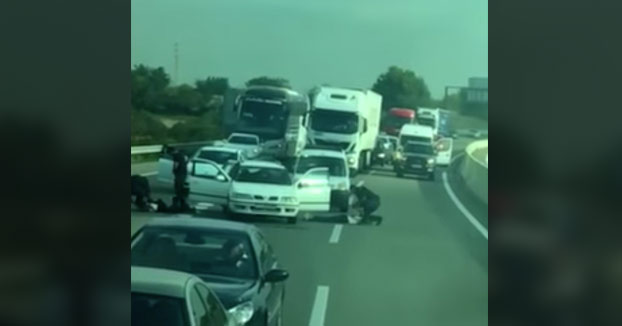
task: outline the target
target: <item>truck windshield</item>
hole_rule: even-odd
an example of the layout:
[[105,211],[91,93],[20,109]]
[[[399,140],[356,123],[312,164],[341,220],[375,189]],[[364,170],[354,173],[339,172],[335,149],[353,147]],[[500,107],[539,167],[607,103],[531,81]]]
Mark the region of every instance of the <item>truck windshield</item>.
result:
[[433,128],[435,128],[435,119],[431,117],[421,117],[417,119],[418,123],[422,125],[429,126]]
[[407,117],[403,117],[391,115],[390,115],[386,118],[385,122],[385,126],[398,129],[402,127],[404,124],[411,123],[412,119]]
[[432,146],[431,145],[423,144],[409,144],[411,143],[404,145],[404,152],[408,153],[419,154],[427,154],[431,155],[434,154],[434,150]]
[[322,109],[316,109],[312,111],[311,118],[311,128],[316,131],[337,133],[344,134],[350,134],[358,132],[358,117],[355,113],[349,112],[345,112]]
[[342,159],[332,157],[310,156],[301,156],[298,163],[296,170],[296,174],[303,174],[309,170],[313,168],[320,167],[327,167],[329,170],[329,176],[342,177],[346,176],[346,168],[345,161]]
[[421,136],[407,135],[402,135],[400,138],[400,143],[403,147],[407,142],[413,141],[418,142],[431,142],[431,139],[426,137]]
[[240,116],[240,122],[242,127],[250,128],[257,127],[274,126],[280,130],[283,128],[287,121],[287,115],[283,103],[277,102],[265,102],[247,99],[243,101]]

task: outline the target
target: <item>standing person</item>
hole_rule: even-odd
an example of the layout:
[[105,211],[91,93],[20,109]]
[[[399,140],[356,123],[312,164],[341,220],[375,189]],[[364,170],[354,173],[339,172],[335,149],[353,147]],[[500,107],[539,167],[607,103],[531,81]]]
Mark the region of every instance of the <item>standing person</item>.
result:
[[[179,205],[178,208],[183,211],[188,209],[189,207],[187,203],[188,190],[186,185],[187,175],[187,170],[188,158],[184,153],[177,149],[175,149],[173,153],[173,166],[174,184],[175,196]],[[175,197],[173,201],[175,202]]]

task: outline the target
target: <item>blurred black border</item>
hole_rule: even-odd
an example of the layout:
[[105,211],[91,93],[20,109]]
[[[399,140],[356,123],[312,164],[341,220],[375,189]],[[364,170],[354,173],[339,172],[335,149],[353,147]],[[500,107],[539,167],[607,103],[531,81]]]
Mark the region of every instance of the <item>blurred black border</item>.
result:
[[489,75],[491,82],[489,125],[492,166],[489,182],[489,323],[493,325],[622,325],[621,307],[622,303],[622,255],[620,199],[622,192],[622,175],[619,162],[622,158],[621,95],[622,58],[619,15],[622,3],[615,1],[502,1],[489,1]]
[[0,325],[118,325],[130,323],[129,272],[129,236],[130,213],[128,209],[129,179],[130,35],[130,1],[74,1],[5,1],[0,4],[0,30],[1,38],[0,71],[2,83],[0,90],[0,168],[2,172],[0,214]]

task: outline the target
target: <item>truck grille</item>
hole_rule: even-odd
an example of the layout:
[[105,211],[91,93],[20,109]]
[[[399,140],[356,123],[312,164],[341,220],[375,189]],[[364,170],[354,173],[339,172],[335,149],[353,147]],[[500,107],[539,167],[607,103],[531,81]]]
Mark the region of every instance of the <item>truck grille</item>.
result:
[[318,145],[329,146],[344,150],[346,150],[349,146],[350,145],[349,143],[337,142],[333,142],[317,139],[316,138],[315,143]]

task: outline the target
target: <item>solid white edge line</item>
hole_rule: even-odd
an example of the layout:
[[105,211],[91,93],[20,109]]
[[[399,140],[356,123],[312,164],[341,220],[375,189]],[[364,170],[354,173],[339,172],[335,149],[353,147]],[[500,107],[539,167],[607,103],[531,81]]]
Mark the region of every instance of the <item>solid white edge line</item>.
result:
[[318,286],[317,289],[314,302],[313,304],[309,326],[324,326],[327,305],[329,292],[329,286]]
[[488,230],[472,215],[460,201],[455,194],[451,188],[448,181],[447,173],[443,172],[442,176],[445,189],[449,196],[452,200],[456,206],[462,213],[481,234],[488,240]]
[[342,231],[343,227],[343,225],[342,224],[338,224],[334,226],[334,227],[329,240],[329,243],[334,244],[338,243],[339,241],[340,235]]
[[156,171],[152,171],[154,172],[149,172],[140,174],[140,175],[145,177],[152,176],[158,174],[158,172]]

